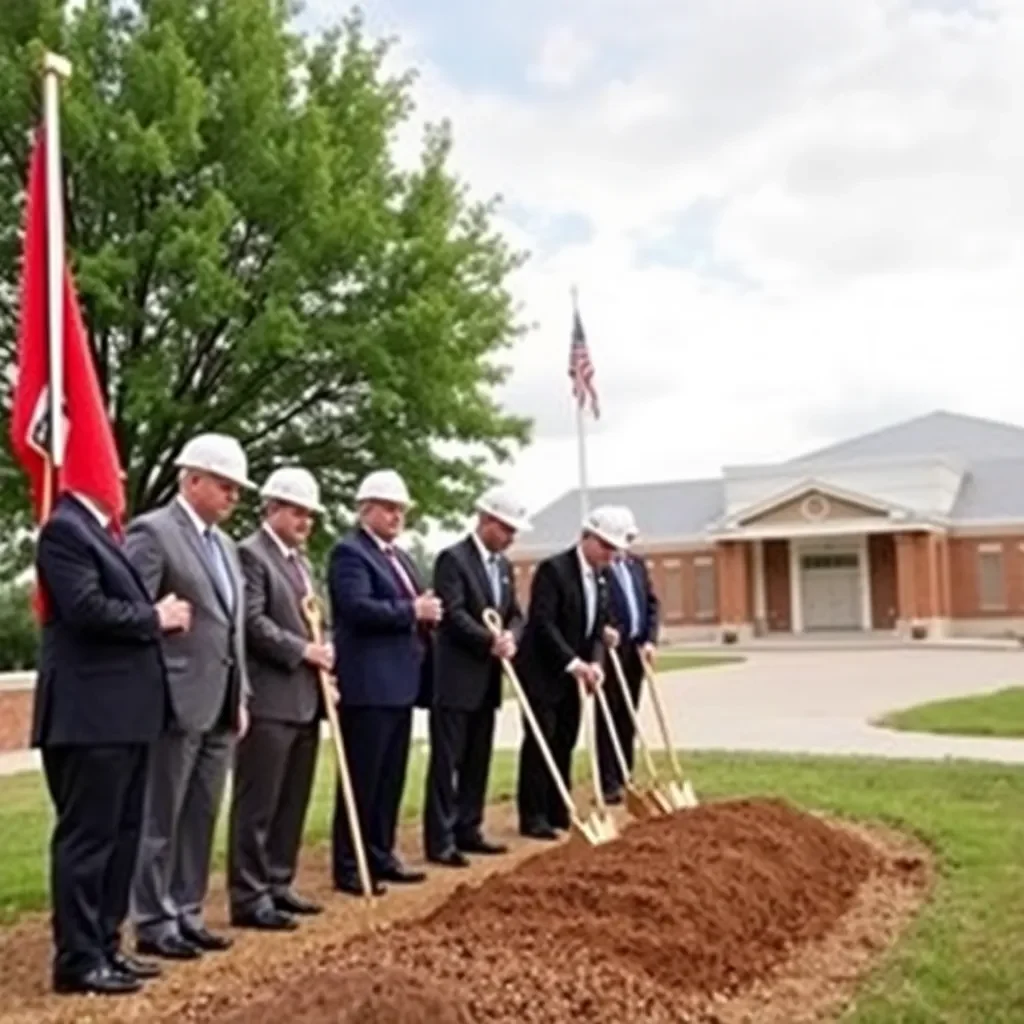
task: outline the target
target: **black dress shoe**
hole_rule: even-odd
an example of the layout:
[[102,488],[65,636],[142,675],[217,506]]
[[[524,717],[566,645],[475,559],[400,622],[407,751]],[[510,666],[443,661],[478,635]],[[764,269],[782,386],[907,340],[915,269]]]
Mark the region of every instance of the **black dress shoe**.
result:
[[464,853],[468,854],[491,855],[500,855],[508,852],[507,846],[489,842],[481,836],[477,836],[461,840],[457,842],[457,848]]
[[159,965],[150,961],[140,960],[117,951],[109,959],[109,963],[113,971],[142,980],[152,979],[161,976],[162,971]]
[[229,949],[233,941],[228,937],[216,935],[207,930],[205,926],[194,928],[185,924],[180,924],[179,929],[183,939],[204,951],[223,951]]
[[290,891],[273,897],[275,907],[282,912],[300,915],[316,915],[322,913],[323,907],[319,904],[301,897],[294,892]]
[[[334,888],[338,891],[361,897],[365,895],[362,885],[358,877],[344,877],[335,881]],[[371,887],[372,895],[377,896],[383,895],[387,891],[385,885],[380,881],[376,879],[371,879]]]
[[192,960],[197,959],[202,955],[199,947],[179,936],[168,935],[155,939],[139,939],[136,944],[136,949],[140,954],[159,957],[172,960]]
[[470,866],[470,861],[463,853],[458,850],[453,848],[435,856],[427,856],[429,861],[443,866],[455,868],[466,868]]
[[524,826],[520,831],[524,837],[540,840],[551,841],[558,839],[558,833],[551,826],[544,824]]
[[603,796],[604,802],[608,805],[619,805],[623,803],[624,799],[623,791],[620,789],[611,792]]
[[263,906],[254,910],[232,914],[231,922],[233,927],[272,931],[294,931],[299,925],[292,916],[274,907]]
[[422,871],[412,870],[400,865],[394,865],[378,874],[379,879],[396,884],[417,884],[425,881],[427,877],[426,873]]
[[143,983],[136,977],[131,977],[113,970],[107,963],[79,975],[55,973],[53,981],[53,988],[56,993],[62,994],[126,995],[140,991]]

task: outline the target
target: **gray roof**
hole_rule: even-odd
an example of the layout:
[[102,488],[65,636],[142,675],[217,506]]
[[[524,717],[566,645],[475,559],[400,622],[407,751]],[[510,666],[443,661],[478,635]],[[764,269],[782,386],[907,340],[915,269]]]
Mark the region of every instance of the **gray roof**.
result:
[[[590,488],[589,499],[591,509],[604,504],[626,505],[632,509],[640,524],[642,542],[654,542],[695,535],[724,513],[724,488],[722,479],[712,479]],[[581,524],[578,488],[559,498],[532,517],[533,530],[521,538],[520,546],[524,548],[569,545],[578,534]]]
[[[954,519],[1024,519],[1024,428],[1001,422],[939,410],[814,451],[780,465],[784,467],[811,467],[832,463],[901,456],[916,457],[947,455],[967,462],[964,479],[950,516]],[[619,504],[630,506],[641,528],[641,542],[656,542],[695,536],[724,514],[724,483],[720,478],[591,488],[590,505]],[[533,516],[534,531],[521,537],[521,548],[550,548],[571,543],[580,528],[578,489],[568,492]]]
[[807,464],[899,456],[948,455],[958,457],[970,463],[1003,458],[1024,457],[1024,428],[1007,423],[940,410],[904,421],[797,457],[786,464],[799,466]]
[[953,520],[1024,519],[1024,457],[989,460],[972,465],[968,468],[950,516]]

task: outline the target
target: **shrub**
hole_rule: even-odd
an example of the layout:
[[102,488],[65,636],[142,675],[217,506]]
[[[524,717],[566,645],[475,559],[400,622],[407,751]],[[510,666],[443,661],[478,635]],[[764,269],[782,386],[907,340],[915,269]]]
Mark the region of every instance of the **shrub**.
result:
[[31,605],[32,585],[11,585],[0,588],[0,671],[20,671],[35,669],[39,642],[38,629]]

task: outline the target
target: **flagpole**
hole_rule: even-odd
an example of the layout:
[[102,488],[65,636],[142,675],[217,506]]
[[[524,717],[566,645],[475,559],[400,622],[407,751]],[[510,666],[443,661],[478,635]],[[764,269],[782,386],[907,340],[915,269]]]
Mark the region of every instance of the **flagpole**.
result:
[[[576,417],[577,429],[578,475],[580,502],[580,519],[581,523],[585,520],[589,512],[585,411],[585,403],[582,398],[577,401]],[[574,316],[578,314],[578,287],[574,284],[571,288],[571,297]]]
[[63,465],[65,445],[64,428],[64,268],[65,248],[64,206],[59,105],[60,80],[70,77],[71,65],[66,59],[48,52],[43,61],[43,104],[46,162],[48,343],[50,438],[50,450],[53,470],[58,470]]

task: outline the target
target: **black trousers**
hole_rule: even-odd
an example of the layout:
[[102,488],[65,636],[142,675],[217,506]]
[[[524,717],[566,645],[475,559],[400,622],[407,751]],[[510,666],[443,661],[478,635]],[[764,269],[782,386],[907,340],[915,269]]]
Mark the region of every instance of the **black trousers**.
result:
[[[524,738],[520,751],[517,797],[517,805],[520,829],[546,825],[565,830],[569,825],[569,814],[550,775],[548,768],[530,727],[524,716]],[[571,792],[571,772],[573,752],[579,732],[581,709],[579,693],[574,679],[568,677],[555,701],[531,701],[532,709],[551,752],[560,776]]]
[[[606,659],[604,688],[616,733],[619,738],[630,775],[633,771],[634,759],[635,728],[623,698],[621,686],[610,659]],[[621,789],[624,783],[602,710],[597,706],[597,736],[600,778],[603,794],[607,796]],[[634,708],[638,708],[644,676],[643,666],[638,648],[627,640],[619,649],[619,656]]]
[[119,949],[122,925],[127,914],[132,878],[140,841],[149,748],[145,745],[117,745],[109,746],[51,746],[42,749],[43,771],[57,817],[51,840],[51,892],[55,974],[77,977],[98,966]]
[[[343,707],[341,711],[342,732],[350,768],[358,816],[372,874],[378,875],[399,865],[394,850],[409,753],[412,722],[412,708]],[[337,787],[333,823],[333,870],[335,882],[357,880],[357,863],[339,783]]]
[[444,854],[460,843],[480,836],[483,819],[493,745],[495,708],[486,706],[473,711],[436,707],[431,709],[429,721],[430,755],[426,784],[426,802],[424,820],[424,848],[428,857]]
[[271,907],[273,898],[288,891],[295,877],[304,826],[311,795],[319,746],[319,718],[304,724],[254,718],[247,734],[236,748],[228,840],[228,881],[232,911],[243,913]]

